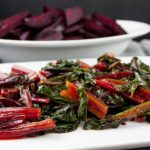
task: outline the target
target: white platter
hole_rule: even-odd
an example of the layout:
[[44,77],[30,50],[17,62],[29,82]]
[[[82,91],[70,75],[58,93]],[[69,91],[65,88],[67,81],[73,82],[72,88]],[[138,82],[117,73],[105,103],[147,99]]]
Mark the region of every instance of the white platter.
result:
[[[112,52],[118,56],[125,50],[130,42],[133,38],[141,36],[149,32],[150,32],[150,25],[141,22],[125,20],[118,20],[118,23],[126,30],[128,34],[117,36],[101,38],[92,39],[80,40],[55,41],[26,41],[12,40],[8,40],[0,39],[0,59],[4,62],[26,61],[37,60],[59,59],[60,58],[64,59],[83,58],[94,58],[106,52]],[[135,52],[136,54],[136,49]]]
[[[74,132],[59,134],[47,134],[43,136],[32,138],[27,138],[15,140],[0,140],[0,149],[11,150],[95,150],[93,149],[102,150],[112,150],[132,148],[139,147],[150,146],[150,124],[146,123],[136,123],[130,122],[123,126],[118,127],[120,128],[115,129],[111,129],[98,131],[92,130],[84,130],[80,127],[75,131]],[[17,63],[19,64],[26,67],[36,70],[38,70],[46,64],[48,62],[29,62],[25,63]],[[12,65],[11,63],[7,64],[0,64],[0,70],[5,72],[9,72]],[[146,63],[150,65],[150,57],[141,57],[142,60]],[[96,59],[85,59],[85,61],[92,65],[96,62]],[[126,57],[122,58],[121,58],[124,62],[128,62],[132,58]]]

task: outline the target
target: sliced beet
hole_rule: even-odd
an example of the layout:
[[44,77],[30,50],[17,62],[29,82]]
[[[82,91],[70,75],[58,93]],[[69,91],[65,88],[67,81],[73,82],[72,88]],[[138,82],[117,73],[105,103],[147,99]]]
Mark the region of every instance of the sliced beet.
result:
[[0,25],[1,27],[4,23],[4,26],[6,22],[6,24],[9,23],[14,22],[20,20],[21,18],[21,20],[30,15],[31,14],[27,11],[24,11],[20,12],[14,15],[0,21]]
[[58,32],[63,32],[65,29],[66,28],[64,24],[60,24],[56,26],[54,30]]
[[96,22],[90,19],[84,19],[83,29],[84,28],[86,30],[95,34],[98,34],[100,36],[104,36],[102,37],[109,36],[111,35],[111,31],[106,28],[101,24],[99,24]]
[[116,20],[113,19],[100,14],[101,13],[95,13],[97,12],[93,13],[91,17],[96,20],[102,22],[100,23],[109,24],[116,24]]
[[10,33],[7,34],[7,35],[2,38],[4,39],[6,39],[11,40],[9,39],[14,40],[18,40],[20,39],[16,36]]
[[80,7],[73,7],[66,9],[65,12],[66,23],[68,27],[69,26],[72,25],[78,22],[83,18],[85,14],[84,10]]
[[50,15],[56,17],[63,16],[64,16],[64,13],[61,9],[52,7],[53,6],[45,5],[43,7],[43,12],[49,12],[52,14]]
[[84,38],[98,38],[100,36],[96,34],[85,30],[83,29],[82,29],[78,32],[82,35],[83,35]]
[[48,31],[50,32],[45,32],[40,34],[40,36],[38,36],[37,35],[36,40],[62,40],[63,38],[63,34],[61,32],[53,31]]
[[13,16],[1,21],[0,24],[0,38],[4,37],[5,36],[13,29],[14,29],[20,25],[21,25],[22,22],[25,17],[29,15],[29,12],[25,11],[23,12],[21,12]]
[[19,40],[30,40],[31,39],[33,35],[31,31],[26,31],[22,33],[19,38],[21,39]]
[[56,19],[53,23],[54,24],[52,24],[46,28],[44,29],[48,31],[53,30],[58,26],[62,24],[62,18],[60,18]]
[[26,31],[26,29],[20,26],[10,31],[11,34],[17,37],[19,37],[22,33]]
[[77,35],[73,36],[66,36],[65,35],[64,40],[77,40],[84,39],[84,37],[80,35]]
[[24,33],[23,32],[27,31],[26,30],[25,28],[20,25],[20,26],[14,29],[13,29],[4,37],[3,38],[7,39],[11,39],[20,40],[20,35]]
[[39,33],[35,35],[34,39],[37,40],[44,39],[42,38],[48,35],[50,35],[48,34],[55,30],[57,31],[55,32],[59,31],[57,32],[62,32],[60,31],[57,29],[56,29],[60,24],[62,21],[61,17],[60,19],[59,17],[54,23],[40,31]]
[[113,20],[113,19],[106,16],[104,16],[98,13],[93,13],[92,16],[93,19],[100,22],[101,23],[109,29],[115,34],[113,35],[117,35],[126,34],[126,31],[118,24],[117,24],[116,20]]
[[103,37],[119,35],[126,34],[126,31],[113,19],[106,16],[104,16],[97,12],[92,14],[86,15],[83,9],[83,8],[77,6],[75,7],[71,7],[64,10],[47,5],[43,5],[43,12],[37,16],[33,16],[29,14],[29,13],[25,11],[13,16],[0,21],[0,38],[6,39],[23,40],[71,40],[80,39],[99,38]]
[[66,29],[64,32],[66,34],[72,33],[80,30],[83,26],[82,24],[77,24],[73,25],[67,28]]
[[52,17],[50,12],[46,12],[48,13],[43,13],[37,16],[29,17],[30,18],[25,18],[24,23],[25,21],[25,25],[31,28],[36,29],[40,29],[45,27],[51,24],[52,22],[53,24],[53,17]]

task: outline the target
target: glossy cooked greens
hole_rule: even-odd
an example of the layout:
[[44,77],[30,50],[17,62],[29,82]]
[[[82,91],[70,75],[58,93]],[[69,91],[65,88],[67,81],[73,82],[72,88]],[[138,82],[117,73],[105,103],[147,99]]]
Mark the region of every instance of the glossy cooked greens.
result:
[[61,133],[73,131],[81,124],[85,130],[93,129],[98,130],[112,128],[116,128],[128,121],[150,121],[150,78],[150,67],[139,60],[138,58],[134,57],[130,63],[125,64],[111,54],[104,54],[103,56],[99,57],[95,65],[91,66],[80,60],[74,61],[60,60],[55,63],[49,63],[45,66],[37,73],[33,71],[17,65],[13,66],[10,74],[0,73],[0,138],[17,138],[29,135],[37,135],[49,132],[56,132]]
[[[51,63],[47,64],[44,68],[42,68],[41,72],[46,78],[43,82],[47,88],[51,89],[56,87],[60,93],[59,97],[62,97],[59,102],[65,98],[66,100],[63,106],[64,109],[69,104],[73,109],[76,120],[74,120],[74,124],[79,122],[83,120],[84,124],[83,129],[98,129],[115,128],[126,121],[133,120],[149,120],[147,113],[150,109],[149,102],[148,103],[150,94],[149,80],[150,67],[143,63],[138,58],[134,57],[130,63],[126,64],[122,63],[119,59],[115,58],[112,54],[105,54],[97,59],[97,63],[93,67],[79,60],[74,62],[65,60],[57,61],[56,64]],[[59,130],[62,127],[64,132],[70,131],[71,125],[67,125],[73,121],[56,120],[58,124],[66,122],[66,129],[64,126],[59,126]],[[51,82],[60,83],[59,87],[60,86],[64,88],[61,89],[57,88],[59,85],[47,85],[46,82]],[[57,98],[51,98],[51,103],[55,103]],[[64,111],[63,115],[67,117],[70,113]],[[72,126],[72,130],[76,129],[77,126]],[[91,97],[87,96],[89,92],[93,96]],[[121,114],[122,117],[118,118],[116,116]],[[58,111],[62,109],[63,108],[58,108],[57,112]],[[50,76],[46,76],[46,74],[50,74]],[[42,93],[43,95],[47,95],[46,93]],[[58,103],[54,104],[58,106]],[[74,118],[74,116],[71,117]]]

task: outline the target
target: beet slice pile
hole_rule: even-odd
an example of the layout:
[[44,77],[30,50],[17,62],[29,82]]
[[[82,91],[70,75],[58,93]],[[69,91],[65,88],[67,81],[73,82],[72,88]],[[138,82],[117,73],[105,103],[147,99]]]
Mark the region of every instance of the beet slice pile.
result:
[[89,15],[86,14],[84,9],[78,6],[68,8],[64,10],[46,5],[43,6],[43,11],[42,13],[37,15],[33,15],[32,13],[25,11],[17,13],[17,14],[5,19],[0,21],[0,38],[6,39],[23,40],[42,40],[46,41],[61,40],[72,40],[83,39],[98,38],[119,35],[126,34],[126,31],[113,19],[103,15],[97,12],[95,12]]

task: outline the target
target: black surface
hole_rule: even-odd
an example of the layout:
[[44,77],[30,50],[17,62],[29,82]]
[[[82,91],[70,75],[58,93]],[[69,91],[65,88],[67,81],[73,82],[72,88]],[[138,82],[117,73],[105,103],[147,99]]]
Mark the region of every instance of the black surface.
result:
[[150,0],[30,0],[32,1],[26,0],[12,0],[14,1],[6,0],[1,0],[0,3],[0,11],[1,9],[0,18],[7,16],[8,16],[16,12],[20,11],[24,9],[29,9],[35,12],[39,12],[41,10],[41,6],[44,4],[49,4],[53,6],[64,8],[71,6],[79,5],[83,7],[89,12],[98,11],[103,12],[103,13],[112,17],[126,19],[131,19],[143,21],[148,22],[150,23],[149,8],[150,10]]

